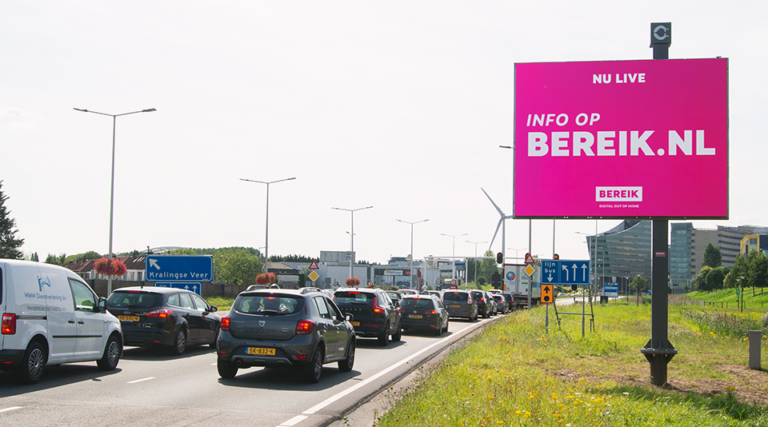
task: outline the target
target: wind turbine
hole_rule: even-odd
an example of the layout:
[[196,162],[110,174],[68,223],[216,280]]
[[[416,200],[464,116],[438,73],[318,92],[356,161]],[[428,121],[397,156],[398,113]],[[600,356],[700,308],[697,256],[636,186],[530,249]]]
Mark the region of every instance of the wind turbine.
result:
[[500,227],[502,228],[502,249],[503,259],[506,260],[506,246],[505,242],[506,230],[506,219],[510,219],[515,218],[511,215],[506,215],[497,205],[483,188],[480,188],[483,192],[488,198],[500,215],[501,217],[499,223],[498,223],[489,247],[489,251],[492,246]]

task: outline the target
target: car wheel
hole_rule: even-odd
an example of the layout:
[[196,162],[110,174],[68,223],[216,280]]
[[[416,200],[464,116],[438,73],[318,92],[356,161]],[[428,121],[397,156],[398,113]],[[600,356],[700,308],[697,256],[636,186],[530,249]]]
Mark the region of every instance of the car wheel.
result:
[[235,377],[238,371],[238,368],[235,363],[231,361],[227,361],[223,359],[219,358],[217,361],[217,369],[219,374],[221,378],[227,379],[231,379]]
[[442,335],[443,330],[442,326],[442,322],[440,319],[438,326],[438,327],[435,331],[435,335],[439,337],[440,336]]
[[484,313],[483,317],[486,318],[490,318],[490,313],[487,309]]
[[401,341],[402,334],[402,330],[398,325],[398,328],[396,334],[393,334],[391,339],[392,339],[393,342],[397,342]]
[[215,349],[217,348],[217,342],[219,335],[220,331],[218,327],[215,332],[214,338],[212,342],[210,344],[210,348]]
[[180,328],[176,335],[174,342],[171,348],[172,353],[175,355],[181,355],[185,352],[186,348],[187,340],[186,332],[184,328]]
[[388,345],[389,339],[389,331],[388,333],[389,328],[389,324],[386,324],[384,328],[382,333],[378,337],[378,341],[379,345],[384,346]]
[[121,345],[116,335],[112,335],[108,340],[104,350],[103,356],[97,363],[98,368],[103,371],[112,371],[117,367],[122,351]]
[[306,382],[311,383],[315,383],[319,382],[321,376],[323,363],[324,359],[324,354],[323,347],[320,345],[314,355],[313,359],[307,364],[301,366],[302,374]]
[[22,363],[17,372],[22,382],[26,384],[34,384],[38,382],[44,373],[46,361],[46,355],[43,347],[40,343],[32,341],[29,345],[23,356]]
[[338,367],[341,372],[348,372],[352,370],[354,365],[354,360],[356,348],[356,340],[354,335],[350,341],[350,343],[347,352],[347,357],[343,360],[338,362]]

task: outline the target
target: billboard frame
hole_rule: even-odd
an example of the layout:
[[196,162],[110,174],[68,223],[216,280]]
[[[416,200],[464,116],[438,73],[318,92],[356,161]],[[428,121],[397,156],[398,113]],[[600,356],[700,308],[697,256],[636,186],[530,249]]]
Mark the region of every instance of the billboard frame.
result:
[[521,215],[517,213],[517,162],[517,114],[518,110],[517,83],[518,64],[558,64],[581,63],[615,63],[640,61],[645,62],[659,62],[654,59],[601,60],[591,61],[544,61],[515,63],[514,78],[514,101],[513,116],[515,125],[512,148],[513,152],[513,209],[511,217],[515,219],[556,219],[589,219],[593,220],[610,219],[620,220],[624,219],[643,220],[681,220],[685,221],[692,220],[730,220],[730,67],[729,58],[718,57],[712,58],[694,58],[666,59],[666,61],[679,61],[703,59],[725,59],[725,100],[726,104],[725,109],[726,113],[725,124],[725,146],[726,150],[725,167],[726,188],[725,193],[725,214],[721,216],[701,215],[625,215],[621,214],[617,215]]

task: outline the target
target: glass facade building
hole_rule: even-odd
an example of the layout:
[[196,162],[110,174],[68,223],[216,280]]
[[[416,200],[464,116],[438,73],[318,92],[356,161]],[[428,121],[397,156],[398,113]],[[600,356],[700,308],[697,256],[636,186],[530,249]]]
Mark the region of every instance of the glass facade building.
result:
[[624,220],[620,224],[608,231],[592,236],[587,237],[592,268],[592,274],[597,278],[596,283],[601,284],[607,282],[618,282],[621,291],[626,291],[628,283],[639,274],[650,282],[651,278],[651,229],[652,221]]

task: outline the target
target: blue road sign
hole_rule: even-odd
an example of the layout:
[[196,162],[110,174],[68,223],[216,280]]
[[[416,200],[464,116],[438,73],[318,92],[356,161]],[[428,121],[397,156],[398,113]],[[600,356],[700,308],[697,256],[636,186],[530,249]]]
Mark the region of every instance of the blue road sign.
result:
[[156,282],[208,282],[212,281],[212,257],[204,255],[147,255],[145,261],[145,280]]
[[193,292],[201,296],[201,283],[197,282],[155,282],[155,287],[162,287],[182,289],[188,290]]
[[619,284],[615,282],[605,282],[604,285],[603,296],[614,297],[618,297],[619,289]]
[[590,260],[542,260],[541,265],[541,284],[568,284],[587,285],[590,281]]

